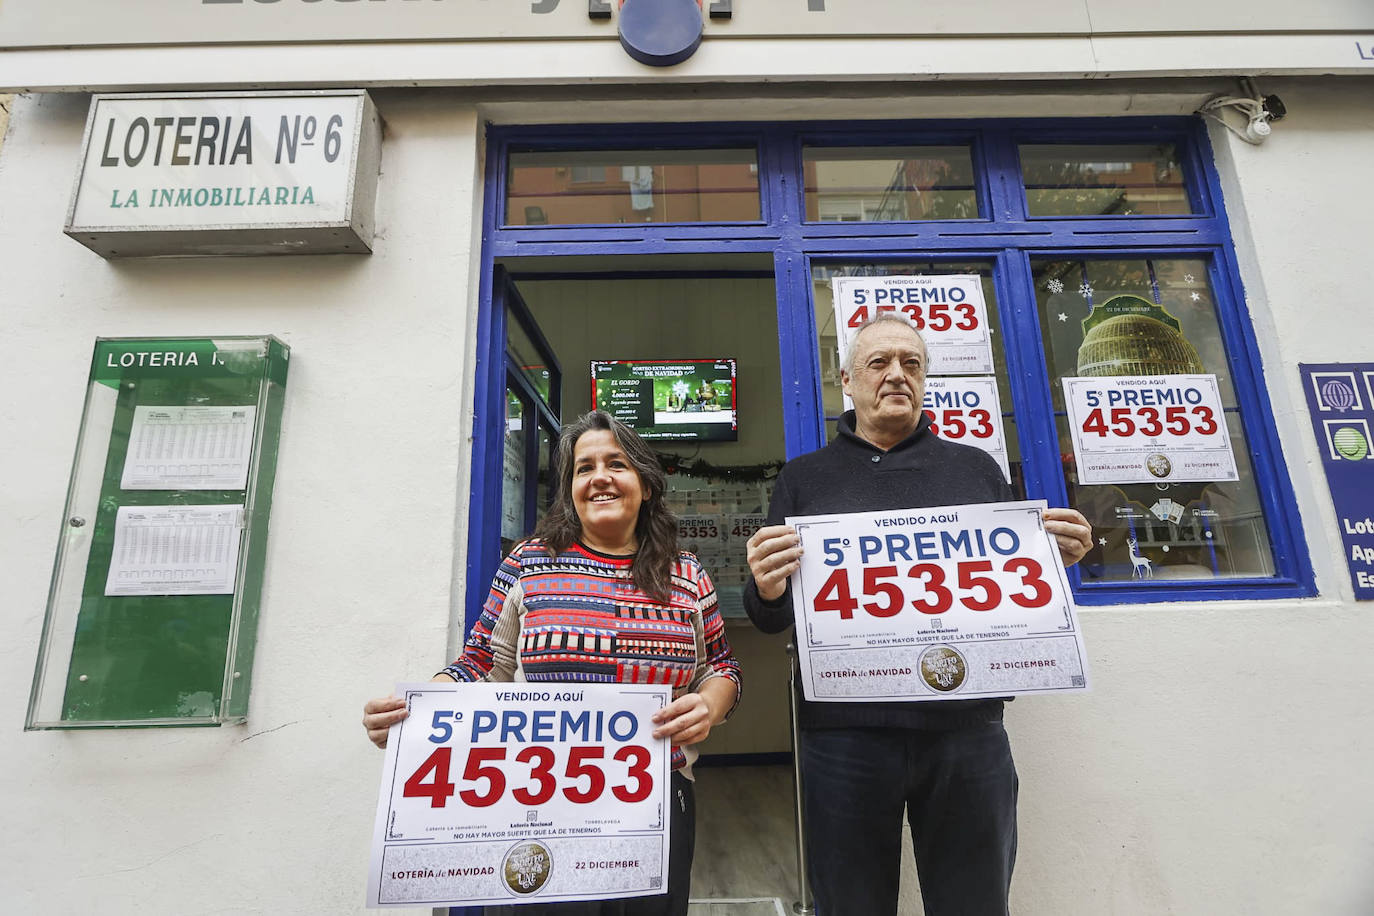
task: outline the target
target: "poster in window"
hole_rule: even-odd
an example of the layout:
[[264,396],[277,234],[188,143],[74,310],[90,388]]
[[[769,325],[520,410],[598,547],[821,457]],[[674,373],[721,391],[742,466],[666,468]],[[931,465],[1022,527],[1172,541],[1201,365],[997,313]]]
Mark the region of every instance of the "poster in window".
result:
[[948,440],[974,446],[988,452],[998,463],[1005,478],[1010,479],[1008,457],[997,381],[995,376],[927,378],[924,392],[923,409],[932,421],[931,430],[937,435]]
[[1196,374],[1136,377],[1069,377],[1062,380],[1079,484],[1110,484],[1231,481],[1239,479],[1216,376]]
[[914,323],[925,341],[928,352],[927,375],[989,374],[994,372],[988,316],[979,275],[908,275],[873,277],[833,277],[831,281],[836,322],[837,344],[842,360],[854,329],[879,313],[890,312],[904,315]]

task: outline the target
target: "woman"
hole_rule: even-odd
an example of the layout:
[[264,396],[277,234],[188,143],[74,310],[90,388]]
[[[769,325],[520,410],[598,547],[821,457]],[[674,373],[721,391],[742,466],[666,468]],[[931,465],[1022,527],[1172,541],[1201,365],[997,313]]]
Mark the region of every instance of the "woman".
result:
[[[488,913],[555,914],[561,916],[681,916],[687,912],[694,834],[694,805],[690,771],[696,745],[727,717],[739,699],[740,673],[727,641],[711,581],[695,556],[677,551],[677,522],[663,502],[667,480],[652,451],[634,431],[604,412],[592,411],[562,431],[555,459],[559,482],[555,502],[531,539],[516,545],[497,572],[489,596],[461,657],[434,677],[434,681],[561,681],[575,674],[578,681],[670,683],[683,692],[654,716],[655,736],[671,740],[673,773],[670,795],[676,806],[671,822],[668,894],[605,902],[488,908]],[[388,697],[367,702],[363,722],[373,742],[384,748],[389,727],[406,716],[403,699]],[[589,627],[608,633],[611,638],[582,639]]]

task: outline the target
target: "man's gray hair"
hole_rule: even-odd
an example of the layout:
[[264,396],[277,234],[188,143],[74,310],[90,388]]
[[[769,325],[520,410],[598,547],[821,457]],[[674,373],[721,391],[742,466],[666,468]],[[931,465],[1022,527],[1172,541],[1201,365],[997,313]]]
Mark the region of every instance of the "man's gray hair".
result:
[[869,327],[880,322],[898,322],[912,329],[916,334],[921,343],[923,352],[928,362],[928,347],[914,321],[903,313],[892,311],[881,311],[868,318],[855,328],[849,338],[842,360],[842,369],[847,375],[853,376],[853,363],[860,334]]

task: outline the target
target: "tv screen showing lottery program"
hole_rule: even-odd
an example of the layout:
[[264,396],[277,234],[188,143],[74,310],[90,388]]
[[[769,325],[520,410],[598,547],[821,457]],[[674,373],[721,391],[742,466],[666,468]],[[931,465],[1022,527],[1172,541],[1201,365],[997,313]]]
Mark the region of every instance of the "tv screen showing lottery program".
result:
[[716,359],[650,360],[596,360],[591,363],[593,408],[607,412],[634,429],[646,440],[733,441],[738,440],[736,370],[736,360],[732,358]]

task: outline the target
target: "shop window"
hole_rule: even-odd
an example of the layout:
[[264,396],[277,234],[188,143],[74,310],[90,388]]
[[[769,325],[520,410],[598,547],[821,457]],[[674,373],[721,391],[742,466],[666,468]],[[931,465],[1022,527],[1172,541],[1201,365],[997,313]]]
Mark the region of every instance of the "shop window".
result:
[[814,222],[864,222],[971,219],[979,216],[970,148],[961,146],[899,147],[807,147],[803,151],[806,220]]
[[542,225],[726,222],[758,221],[761,217],[756,149],[614,150],[510,153],[505,207],[507,226]]
[[1187,215],[1193,213],[1175,143],[1161,144],[1081,145],[1022,144],[1019,149],[1028,212],[1031,217]]
[[[1166,578],[1207,579],[1272,577],[1276,569],[1251,459],[1245,417],[1239,402],[1209,276],[1208,261],[1200,258],[1122,258],[1085,260],[1035,259],[1031,261],[1063,474],[1071,503],[1088,517],[1099,541],[1082,565],[1083,581],[1124,581]],[[1123,397],[1114,417],[1111,405],[1076,418],[1083,439],[1115,435],[1110,424],[1156,432],[1160,441],[1181,438],[1172,434],[1222,422],[1229,437],[1236,479],[1174,482],[1161,466],[1157,480],[1092,484],[1080,481],[1062,380],[1066,377],[1138,379],[1146,396],[1131,404]],[[1158,378],[1214,377],[1223,417],[1213,417],[1211,408],[1171,400],[1168,383],[1156,384]]]
[[[1314,582],[1266,391],[1204,130],[1197,119],[1120,119],[1067,122],[1002,121],[592,126],[493,129],[491,174],[505,174],[506,205],[492,215],[490,257],[511,265],[527,257],[596,258],[596,271],[658,270],[661,262],[718,268],[759,256],[772,258],[778,317],[779,414],[788,457],[824,446],[845,406],[840,388],[840,333],[832,292],[847,283],[944,278],[984,304],[990,345],[975,368],[945,370],[945,390],[994,398],[1004,442],[994,453],[1017,494],[1079,508],[1095,525],[1094,548],[1071,574],[1080,603],[1103,604],[1166,600],[1297,597],[1315,594]],[[1159,424],[1210,430],[1222,470],[1179,469],[1193,444],[1136,448],[1130,473],[1105,473],[1076,450],[1072,429],[1129,426],[1125,415],[1075,416],[1064,382],[1075,391],[1170,385],[1186,377],[1210,389],[1212,401],[1179,405],[1163,401],[1129,420],[1149,432]],[[681,284],[673,282],[643,300],[644,320],[671,323]],[[617,131],[635,151],[586,151],[595,138]],[[653,188],[636,211],[628,182],[642,175]],[[511,350],[520,372],[538,371],[514,336]],[[725,352],[733,352],[729,321],[710,319]],[[534,211],[550,226],[575,226],[554,234],[517,219]],[[963,406],[948,417],[954,438],[968,431]],[[603,168],[605,182],[583,181]],[[494,553],[477,564],[494,569]]]

